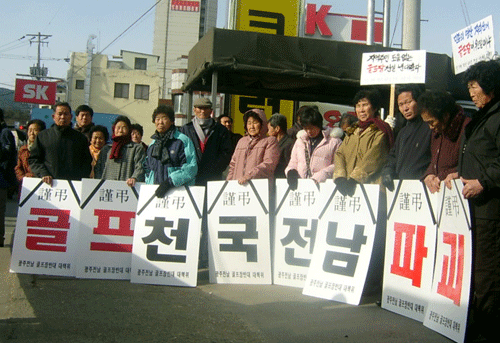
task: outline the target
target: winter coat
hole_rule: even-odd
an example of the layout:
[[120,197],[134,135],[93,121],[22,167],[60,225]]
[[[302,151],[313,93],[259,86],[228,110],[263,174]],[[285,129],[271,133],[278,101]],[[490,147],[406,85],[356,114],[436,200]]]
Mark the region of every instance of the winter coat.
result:
[[180,128],[179,131],[189,137],[193,143],[196,155],[196,159],[198,167],[195,184],[201,186],[206,186],[207,181],[211,181],[222,180],[222,174],[227,167],[229,163],[233,149],[229,132],[223,125],[214,121],[213,125],[210,129],[204,150],[202,150],[199,138],[192,122],[189,123]]
[[344,140],[335,153],[333,179],[341,177],[355,180],[359,183],[380,183],[380,176],[382,168],[386,163],[389,150],[389,145],[388,138],[373,124],[361,132],[360,128],[356,127],[352,133],[348,133]]
[[146,154],[143,148],[139,143],[130,142],[122,147],[121,158],[114,159],[110,159],[111,149],[112,145],[108,144],[102,148],[97,162],[94,168],[95,177],[96,179],[117,180],[125,181],[130,178],[134,178],[139,182],[144,182],[144,173],[145,175],[143,164]]
[[267,137],[267,120],[263,110],[252,110],[257,113],[262,121],[262,123],[259,134],[255,137],[247,135],[240,139],[237,145],[230,162],[227,180],[237,180],[244,176],[254,179],[273,178],[275,169],[279,161],[279,151],[277,139],[274,137]]
[[72,180],[79,180],[90,177],[92,158],[89,151],[87,138],[83,135],[70,127],[61,127],[54,125],[48,129],[41,131],[37,136],[30,152],[29,163],[31,169],[37,177],[51,176],[55,179]]
[[0,188],[5,189],[17,185],[17,182],[15,174],[14,169],[16,165],[16,145],[14,136],[10,130],[5,123],[2,123],[0,127]]
[[29,149],[27,145],[22,145],[18,152],[17,164],[15,168],[15,172],[17,180],[21,182],[24,177],[33,177],[35,176],[31,170],[30,165],[29,167],[28,159],[30,155],[30,153]]
[[279,161],[274,174],[276,178],[286,178],[285,170],[289,163],[291,158],[291,155],[295,140],[286,134],[278,142],[278,146],[280,153]]
[[444,132],[439,134],[433,133],[431,139],[431,161],[424,175],[424,179],[428,174],[436,175],[442,182],[448,175],[457,171],[458,159],[459,157],[461,138],[466,125],[470,122],[470,118],[466,117],[461,110],[452,120]]
[[472,116],[472,121],[467,124],[462,139],[458,167],[458,171],[459,175],[466,179],[478,179],[484,190],[478,197],[470,199],[474,216],[480,218],[496,220],[500,220],[500,112],[500,100],[494,99],[482,109]]
[[[168,153],[168,161],[162,161],[152,156],[153,148],[155,141],[154,139],[148,148],[144,165],[146,173],[145,182],[148,184],[159,184],[168,178],[172,186],[177,187],[184,185],[194,185],[197,172],[196,156],[193,143],[187,136],[174,129],[170,135],[163,147]],[[152,138],[158,133],[155,133]]]
[[318,183],[323,182],[332,176],[334,168],[334,156],[342,141],[337,137],[338,135],[335,130],[328,128],[321,132],[323,138],[310,155],[310,139],[306,132],[302,130],[297,133],[297,138],[293,147],[290,162],[286,168],[285,173],[292,169],[297,170],[300,178],[306,178],[307,172],[306,149],[310,156],[309,167],[312,175],[311,178]]
[[394,179],[401,179],[418,180],[422,178],[429,165],[431,158],[431,154],[430,145],[432,132],[427,123],[425,123],[419,115],[411,120],[408,120],[406,124],[399,132],[394,145],[389,152],[387,163],[382,172],[382,176],[388,174]]
[[90,142],[91,138],[91,134],[90,132],[91,130],[95,125],[92,121],[89,125],[82,127],[79,126],[78,123],[75,123],[74,128],[77,131],[81,133],[86,136],[89,142]]

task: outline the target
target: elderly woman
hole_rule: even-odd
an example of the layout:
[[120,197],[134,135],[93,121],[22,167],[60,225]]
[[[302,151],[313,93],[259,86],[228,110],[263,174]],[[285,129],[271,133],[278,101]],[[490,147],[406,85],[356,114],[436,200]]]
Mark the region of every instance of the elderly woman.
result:
[[17,164],[15,167],[15,173],[20,187],[24,177],[35,177],[29,165],[28,160],[30,153],[30,149],[33,144],[38,133],[46,128],[45,122],[39,119],[34,119],[27,122],[28,132],[27,139],[27,144],[20,147],[18,154]]
[[113,145],[106,145],[102,150],[94,169],[96,178],[112,180],[119,180],[126,181],[127,185],[133,187],[137,181],[141,182],[144,181],[144,172],[143,163],[145,156],[145,152],[141,145],[131,141],[131,122],[126,116],[118,116],[115,120],[112,127],[113,136],[112,137]]
[[89,178],[94,178],[95,173],[94,170],[96,164],[99,158],[100,153],[107,142],[109,138],[109,134],[107,128],[101,125],[96,125],[91,128],[89,132],[90,138],[90,143],[89,147],[90,153],[92,157],[92,170]]
[[359,121],[347,129],[344,140],[335,154],[333,178],[338,190],[344,195],[353,195],[356,183],[380,183],[381,179],[380,174],[383,167],[386,163],[388,152],[394,141],[393,134],[390,126],[379,118],[379,111],[381,107],[381,96],[377,90],[374,89],[370,90],[362,90],[357,93],[354,98],[355,111]]
[[423,121],[428,124],[432,131],[430,147],[431,149],[431,161],[423,177],[424,181],[431,193],[439,191],[441,181],[447,182],[456,176],[460,146],[460,138],[463,133],[465,125],[471,120],[465,116],[461,107],[455,103],[454,98],[446,92],[440,91],[427,91],[418,98],[417,105],[417,112],[420,114]]
[[318,184],[332,177],[334,166],[334,155],[342,141],[338,137],[341,133],[339,128],[334,129],[328,128],[323,130],[323,117],[317,109],[312,107],[308,107],[302,111],[301,118],[301,122],[303,129],[297,133],[297,138],[293,147],[290,161],[285,171],[291,190],[296,189],[297,185],[297,178],[305,179],[309,178],[313,180]]
[[275,137],[267,137],[266,134],[268,130],[267,121],[264,111],[257,109],[252,109],[244,113],[243,119],[246,135],[239,140],[230,162],[227,180],[238,180],[238,184],[245,184],[251,179],[268,179],[273,177],[275,169],[279,161],[280,154],[277,141]]
[[471,306],[471,310],[473,326],[468,332],[468,336],[473,336],[474,332],[480,334],[489,341],[498,341],[499,334],[497,326],[500,321],[500,64],[496,61],[482,61],[470,67],[465,73],[464,78],[467,84],[472,100],[479,109],[472,117],[472,121],[467,124],[461,146],[458,167],[458,173],[464,185],[463,196],[469,200],[472,214],[473,270],[473,296]]
[[175,125],[175,117],[173,107],[162,105],[154,110],[152,117],[155,128],[155,132],[151,137],[153,140],[147,150],[147,155],[144,164],[146,172],[146,183],[160,185],[155,192],[157,197],[163,198],[170,188],[185,185],[194,185],[197,171],[196,153],[192,141],[178,130]]

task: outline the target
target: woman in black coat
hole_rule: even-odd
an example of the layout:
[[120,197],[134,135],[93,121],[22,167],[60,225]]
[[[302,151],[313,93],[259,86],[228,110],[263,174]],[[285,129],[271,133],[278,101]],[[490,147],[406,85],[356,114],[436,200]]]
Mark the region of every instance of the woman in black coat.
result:
[[472,117],[471,122],[466,126],[459,157],[458,173],[464,185],[463,196],[469,200],[472,217],[473,267],[473,283],[471,309],[471,320],[468,332],[468,338],[473,339],[480,334],[489,341],[498,341],[500,334],[497,326],[500,321],[500,64],[495,61],[482,61],[470,67],[465,74],[465,78],[472,100],[479,109]]

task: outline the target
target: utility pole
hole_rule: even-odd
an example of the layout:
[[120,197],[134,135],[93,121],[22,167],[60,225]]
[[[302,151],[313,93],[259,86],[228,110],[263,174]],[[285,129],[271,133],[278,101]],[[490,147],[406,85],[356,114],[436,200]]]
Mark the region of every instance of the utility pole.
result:
[[44,67],[42,69],[41,64],[41,47],[44,43],[48,45],[48,42],[44,41],[46,40],[53,35],[49,35],[41,34],[40,32],[37,34],[26,34],[26,36],[31,37],[30,42],[30,46],[33,42],[38,44],[38,48],[37,63],[36,67],[31,67],[30,70],[30,74],[38,80],[40,80],[48,75],[48,69]]
[[402,48],[406,50],[420,50],[420,32],[421,10],[421,0],[404,0],[403,7],[403,19],[402,42]]

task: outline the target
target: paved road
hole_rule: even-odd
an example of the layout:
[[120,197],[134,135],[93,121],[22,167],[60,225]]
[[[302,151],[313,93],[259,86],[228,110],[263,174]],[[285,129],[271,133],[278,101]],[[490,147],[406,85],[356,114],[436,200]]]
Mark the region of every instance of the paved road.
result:
[[[198,288],[169,287],[134,284],[124,281],[100,280],[81,280],[70,278],[13,274],[8,272],[11,247],[0,248],[0,342],[28,342],[32,343],[53,342],[276,342],[399,342],[439,343],[451,341],[417,322],[382,309],[375,304],[377,297],[363,298],[361,306],[352,306],[302,295],[300,289],[280,286],[232,285],[208,284],[208,271],[200,269],[198,277]],[[8,232],[12,234],[15,224],[16,203],[10,202],[8,208]],[[11,242],[11,236],[7,235],[7,243]]]

